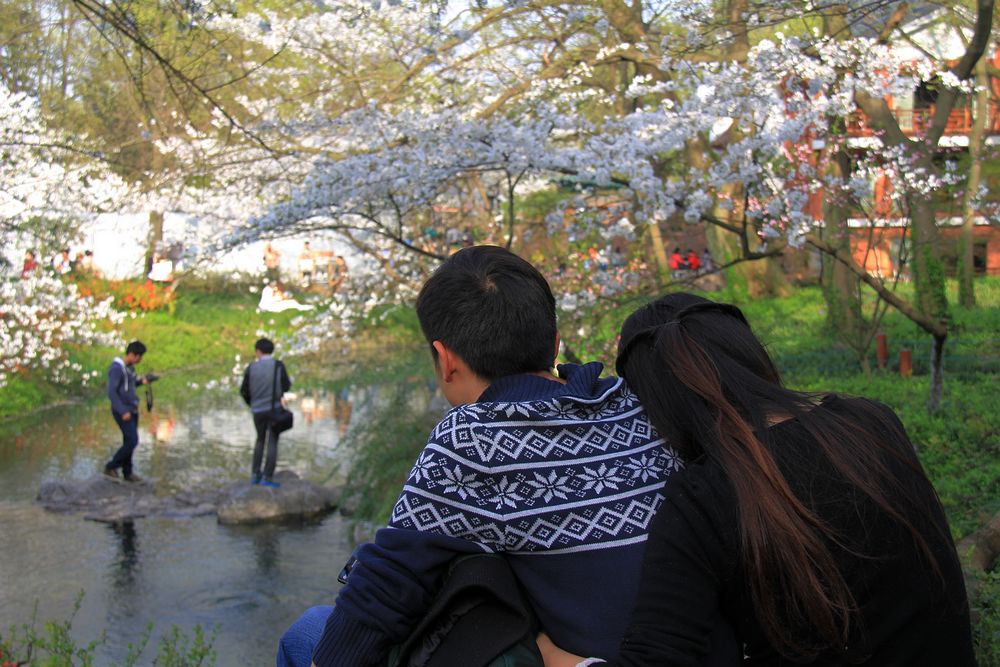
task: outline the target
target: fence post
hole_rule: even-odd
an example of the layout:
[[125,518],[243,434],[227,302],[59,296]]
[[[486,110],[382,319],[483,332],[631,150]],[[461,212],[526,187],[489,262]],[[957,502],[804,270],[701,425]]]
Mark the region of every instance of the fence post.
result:
[[912,376],[912,359],[911,350],[907,349],[900,350],[899,365],[900,375],[905,378],[908,378]]
[[877,367],[880,369],[886,369],[888,359],[887,336],[883,331],[876,334],[876,353]]

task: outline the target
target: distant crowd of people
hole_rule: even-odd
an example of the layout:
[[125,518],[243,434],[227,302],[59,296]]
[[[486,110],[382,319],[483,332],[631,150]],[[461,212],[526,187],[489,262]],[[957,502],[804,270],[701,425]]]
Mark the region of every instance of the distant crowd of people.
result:
[[[102,277],[102,273],[95,265],[93,252],[89,249],[77,251],[74,256],[68,248],[63,248],[51,258],[48,265],[52,273],[58,276],[63,276],[74,273],[85,274]],[[180,243],[175,243],[165,250],[154,252],[147,278],[155,282],[173,282],[175,269],[179,266],[182,249]],[[34,250],[26,250],[24,257],[20,277],[26,279],[44,269],[39,261],[38,256]]]
[[[84,272],[99,275],[99,271],[95,268],[92,250],[78,251],[72,258],[69,248],[63,248],[60,252],[53,256],[49,264],[53,273],[60,276],[66,275],[75,272]],[[35,251],[29,249],[25,254],[20,275],[21,279],[26,279],[38,273],[42,268],[38,261]]]
[[[338,291],[348,276],[348,266],[344,258],[329,251],[315,251],[309,241],[305,241],[301,250],[296,257],[294,274],[300,286],[307,289],[324,287],[331,292]],[[273,285],[282,281],[282,253],[269,242],[265,247],[263,254],[266,284]],[[284,292],[284,287],[279,288]]]
[[674,279],[678,279],[688,277],[692,274],[697,275],[710,272],[714,270],[714,264],[712,256],[707,248],[704,248],[700,256],[693,249],[688,248],[686,253],[681,253],[680,247],[675,247],[669,259],[669,266]]

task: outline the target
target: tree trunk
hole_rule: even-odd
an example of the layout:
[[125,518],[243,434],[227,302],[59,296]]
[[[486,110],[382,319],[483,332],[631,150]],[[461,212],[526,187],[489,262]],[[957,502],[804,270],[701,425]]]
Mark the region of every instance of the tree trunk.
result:
[[930,378],[930,384],[927,404],[928,412],[935,413],[938,411],[943,393],[943,360],[946,334],[941,336],[934,336],[931,355]]
[[[947,322],[948,310],[943,263],[940,258],[939,233],[936,223],[933,204],[928,196],[914,190],[908,198],[912,225],[911,232],[912,245],[911,265],[918,311],[930,318],[942,322]],[[930,373],[930,384],[927,406],[930,412],[937,412],[943,391],[943,357],[946,335],[934,335]],[[925,173],[932,173],[929,168]]]
[[[822,277],[824,298],[827,306],[827,322],[831,329],[855,351],[863,368],[867,368],[867,339],[861,307],[860,281],[854,272],[842,262],[825,262]],[[826,240],[838,251],[848,257],[852,256],[849,231],[847,224],[848,213],[837,192],[824,198],[823,215],[827,233]],[[849,166],[849,158],[842,150],[838,150],[831,162],[826,174],[837,181],[845,179]]]
[[144,265],[144,275],[148,275],[152,269],[154,258],[158,248],[162,241],[163,235],[163,226],[164,216],[162,212],[156,211],[150,211],[149,216],[149,233]]
[[990,91],[987,70],[987,59],[984,55],[975,66],[977,90],[974,121],[969,137],[970,168],[963,199],[963,220],[959,245],[959,300],[962,306],[971,307],[975,305],[973,236],[976,211],[975,207],[976,195],[982,179],[982,163],[983,141],[987,121],[989,114]]
[[[923,314],[936,319],[946,319],[948,311],[945,283],[944,267],[940,257],[939,231],[936,223],[935,204],[932,200],[931,195],[920,192],[919,188],[914,188],[908,193],[907,200],[911,222],[911,238],[912,248],[910,260],[916,299],[918,308]],[[933,174],[934,170],[929,155],[918,161],[915,167],[924,167],[924,174]]]
[[658,220],[652,220],[648,225],[651,250],[657,267],[657,273],[659,277],[660,284],[666,284],[669,280],[670,274],[668,258],[665,249]]

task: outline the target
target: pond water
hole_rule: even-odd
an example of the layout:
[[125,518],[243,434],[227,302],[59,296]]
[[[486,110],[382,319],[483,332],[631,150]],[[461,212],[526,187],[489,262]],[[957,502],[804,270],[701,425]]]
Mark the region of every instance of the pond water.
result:
[[[175,625],[189,634],[196,623],[208,630],[219,627],[215,644],[219,666],[273,664],[277,640],[286,627],[308,606],[331,602],[339,586],[335,577],[352,550],[350,521],[336,513],[309,523],[235,527],[219,526],[214,516],[189,519],[147,518],[116,526],[92,522],[79,515],[49,513],[34,502],[40,484],[49,479],[86,478],[98,472],[120,442],[120,434],[111,417],[106,401],[51,409],[5,427],[0,443],[0,630],[29,621],[37,604],[38,628],[48,619],[68,619],[82,590],[82,603],[73,623],[73,638],[86,643],[107,630],[107,643],[97,651],[97,665],[116,664],[154,621],[153,636],[139,664],[152,663],[158,637]],[[141,408],[140,444],[134,457],[136,472],[154,484],[159,494],[197,486],[249,478],[254,429],[248,411],[234,391],[188,391],[175,400],[159,400],[152,413]],[[289,469],[312,481],[336,484],[351,465],[344,437],[384,401],[385,386],[373,385],[308,390],[295,396],[290,406],[296,416],[295,428],[280,437],[278,469]],[[429,406],[434,395],[426,382],[411,383],[417,403]]]

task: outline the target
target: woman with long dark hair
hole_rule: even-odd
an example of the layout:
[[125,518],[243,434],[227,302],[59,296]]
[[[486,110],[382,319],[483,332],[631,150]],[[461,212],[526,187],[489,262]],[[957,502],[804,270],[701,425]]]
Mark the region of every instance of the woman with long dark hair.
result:
[[[745,665],[840,664],[958,666],[975,665],[966,595],[960,566],[941,505],[897,416],[887,407],[871,400],[796,392],[783,387],[776,368],[739,309],[685,293],[670,294],[634,312],[623,326],[616,367],[643,403],[654,425],[688,465],[670,480],[649,538],[640,597],[616,665],[690,665],[706,652],[711,621],[719,611],[734,627],[744,650]],[[548,667],[577,664],[582,659],[559,651],[544,636],[539,641]]]

